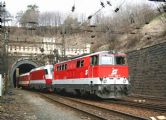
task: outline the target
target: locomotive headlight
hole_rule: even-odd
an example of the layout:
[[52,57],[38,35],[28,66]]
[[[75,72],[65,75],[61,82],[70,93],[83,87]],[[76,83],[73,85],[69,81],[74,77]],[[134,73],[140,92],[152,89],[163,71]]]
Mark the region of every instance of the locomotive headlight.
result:
[[126,78],[124,78],[123,81],[124,85],[126,82]]
[[101,83],[103,80],[103,78],[100,78]]
[[105,77],[103,80],[103,83],[107,83],[107,79]]

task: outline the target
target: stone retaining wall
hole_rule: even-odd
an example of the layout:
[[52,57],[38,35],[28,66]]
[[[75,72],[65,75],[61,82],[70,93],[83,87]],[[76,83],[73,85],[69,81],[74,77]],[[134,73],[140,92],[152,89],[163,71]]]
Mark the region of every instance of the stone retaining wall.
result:
[[128,53],[128,57],[129,71],[131,83],[131,93],[134,94],[149,96],[162,97],[166,97],[166,42],[162,43],[149,47],[134,51]]

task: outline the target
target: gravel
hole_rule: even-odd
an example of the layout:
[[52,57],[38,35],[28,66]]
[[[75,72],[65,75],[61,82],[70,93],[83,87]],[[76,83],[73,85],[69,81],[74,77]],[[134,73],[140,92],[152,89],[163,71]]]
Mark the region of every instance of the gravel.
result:
[[72,111],[71,109],[58,105],[58,104],[56,105],[40,97],[40,95],[34,94],[31,92],[19,89],[12,89],[10,92],[10,94],[8,94],[0,98],[0,120],[90,120],[92,119],[85,115],[75,111]]

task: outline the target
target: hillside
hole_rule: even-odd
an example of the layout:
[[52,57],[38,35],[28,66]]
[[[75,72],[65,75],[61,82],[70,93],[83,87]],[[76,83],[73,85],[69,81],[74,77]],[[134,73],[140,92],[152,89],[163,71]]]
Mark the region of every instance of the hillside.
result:
[[[161,18],[163,17],[159,16],[152,20],[151,20],[149,24],[146,24],[141,27],[134,26],[130,26],[130,30],[123,34],[118,36],[115,43],[114,44],[114,49],[127,52],[128,51],[130,51],[138,49],[149,46],[160,43],[166,41],[166,18]],[[98,48],[98,51],[103,50],[108,50],[110,47],[111,42],[110,44],[106,44]]]
[[[145,24],[140,27],[136,25],[131,24],[133,25],[127,27],[127,29],[122,27],[120,32],[118,33],[113,33],[109,31],[102,31],[98,30],[98,26],[94,27],[87,27],[80,28],[81,30],[73,32],[73,33],[64,34],[64,38],[66,43],[66,48],[84,48],[86,44],[90,44],[91,46],[91,50],[92,52],[96,51],[109,50],[115,49],[116,50],[125,52],[133,50],[138,49],[155,44],[166,41],[166,18],[160,16],[165,16],[165,14],[161,14],[163,15],[158,16],[147,24]],[[35,41],[39,41],[43,39],[43,37],[53,37],[56,39],[57,43],[61,43],[62,41],[62,35],[58,30],[53,28],[49,29],[38,29],[35,31],[30,31],[20,28],[12,28],[10,34],[10,41],[18,39],[16,40],[20,41],[18,40]]]

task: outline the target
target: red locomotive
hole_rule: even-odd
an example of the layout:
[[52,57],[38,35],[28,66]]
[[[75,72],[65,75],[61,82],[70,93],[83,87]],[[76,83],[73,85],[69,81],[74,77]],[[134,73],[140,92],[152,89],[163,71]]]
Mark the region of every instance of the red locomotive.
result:
[[64,91],[71,92],[75,94],[94,94],[102,98],[114,98],[121,97],[128,94],[128,89],[129,84],[128,77],[128,67],[126,64],[126,54],[118,53],[114,53],[107,51],[102,51],[104,52],[99,52],[84,56],[80,57],[70,60],[58,63],[54,65],[54,78],[52,83],[52,87],[57,91]]
[[51,88],[52,82],[52,77],[53,65],[45,65],[47,66],[43,66],[38,68],[33,69],[29,72],[21,75],[19,77],[19,86],[26,88],[44,89],[48,89],[47,90]]

